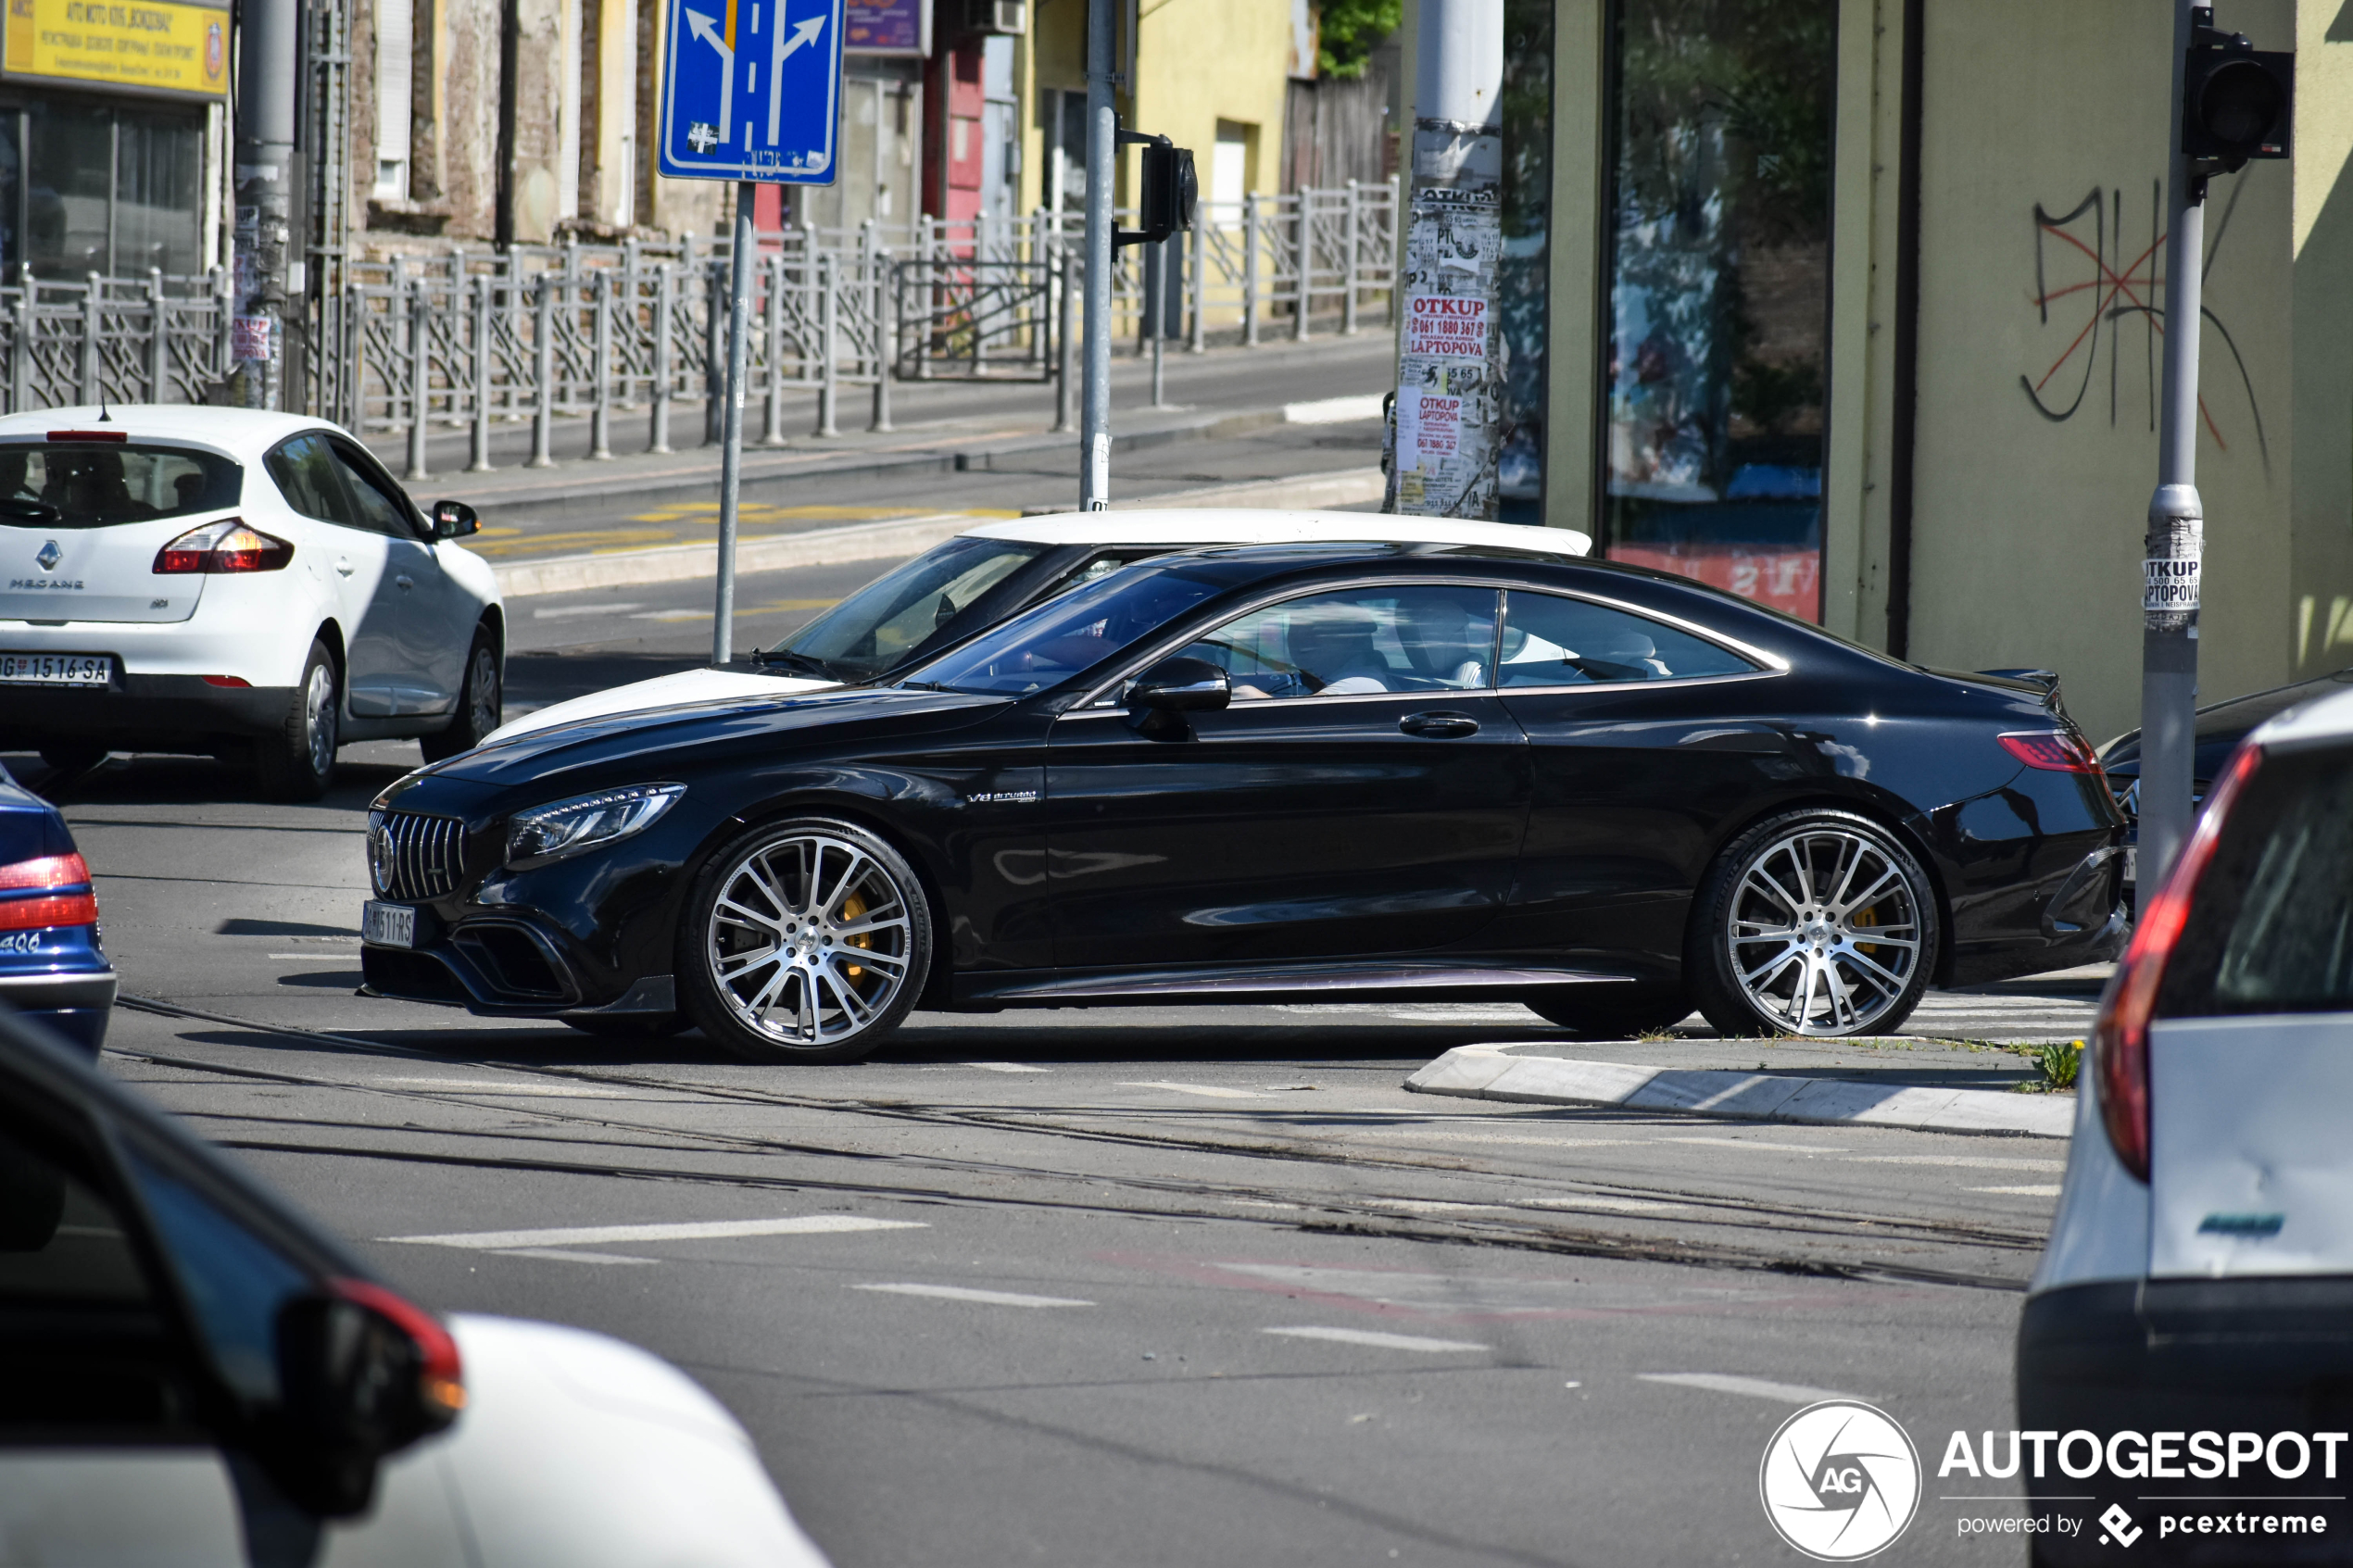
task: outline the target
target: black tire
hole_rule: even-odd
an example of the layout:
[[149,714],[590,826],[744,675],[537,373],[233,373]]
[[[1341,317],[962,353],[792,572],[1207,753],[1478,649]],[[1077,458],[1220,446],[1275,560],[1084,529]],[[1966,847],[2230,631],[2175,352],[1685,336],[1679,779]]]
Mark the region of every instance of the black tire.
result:
[[667,1014],[619,1015],[609,1017],[565,1017],[560,1021],[576,1031],[600,1038],[649,1040],[666,1037],[683,1032],[691,1025],[681,1014]]
[[1609,994],[1618,987],[1594,985],[1565,988],[1525,999],[1525,1005],[1550,1022],[1592,1039],[1628,1039],[1666,1029],[1688,1017],[1693,1010],[1689,997],[1680,992],[1621,998]]
[[477,627],[467,658],[457,712],[447,728],[420,736],[421,752],[427,762],[444,760],[473,747],[502,723],[503,684],[496,639],[487,626]]
[[111,753],[105,746],[94,743],[58,741],[42,745],[38,753],[44,764],[59,775],[78,773],[95,768],[107,759]]
[[[894,847],[863,828],[837,820],[812,816],[763,825],[737,836],[711,856],[697,874],[683,911],[675,972],[684,1010],[710,1039],[736,1056],[761,1062],[837,1062],[862,1060],[882,1046],[917,1002],[934,953],[931,912],[914,871]],[[864,961],[847,964],[838,956],[854,950]]]
[[1723,1035],[1796,1035],[1822,1037],[1894,1033],[1916,1008],[1936,967],[1943,915],[1932,881],[1911,851],[1888,829],[1859,814],[1832,809],[1785,812],[1749,828],[1723,850],[1702,881],[1686,935],[1685,975],[1699,1010]]
[[339,671],[325,643],[314,640],[280,730],[257,738],[252,745],[255,771],[265,797],[278,801],[301,802],[320,799],[333,782],[335,754],[339,744],[340,690]]

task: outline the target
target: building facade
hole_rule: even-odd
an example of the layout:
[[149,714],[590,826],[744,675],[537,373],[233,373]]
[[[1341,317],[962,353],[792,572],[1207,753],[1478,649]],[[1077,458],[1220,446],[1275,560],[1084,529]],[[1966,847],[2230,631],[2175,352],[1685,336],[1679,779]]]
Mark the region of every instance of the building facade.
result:
[[[2095,740],[2137,722],[2142,520],[2155,477],[2157,406],[2167,296],[2163,250],[2171,41],[2169,7],[2137,0],[1508,0],[1504,330],[1510,387],[1502,484],[1505,515],[1590,531],[1608,555],[1692,574],[1931,667],[2051,667]],[[2199,481],[2208,514],[2201,698],[2209,701],[2353,662],[2353,190],[2341,189],[2353,143],[2353,42],[2339,41],[2338,0],[2225,0],[2218,21],[2266,48],[2298,51],[2294,157],[2214,179],[2208,207]]]

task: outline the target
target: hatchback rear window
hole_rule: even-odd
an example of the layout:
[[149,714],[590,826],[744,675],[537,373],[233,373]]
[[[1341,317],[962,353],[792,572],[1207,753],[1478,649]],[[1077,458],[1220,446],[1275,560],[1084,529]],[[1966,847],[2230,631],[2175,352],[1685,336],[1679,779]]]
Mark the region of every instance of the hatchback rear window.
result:
[[163,519],[225,509],[240,504],[243,467],[232,459],[210,452],[161,445],[69,443],[0,445],[0,524],[48,528],[88,528]]
[[2250,776],[2237,797],[2209,865],[2198,884],[2187,922],[2165,970],[2158,1008],[2158,1016],[2187,1017],[2259,1013],[2353,1010],[2353,748],[2332,747],[2271,757]]

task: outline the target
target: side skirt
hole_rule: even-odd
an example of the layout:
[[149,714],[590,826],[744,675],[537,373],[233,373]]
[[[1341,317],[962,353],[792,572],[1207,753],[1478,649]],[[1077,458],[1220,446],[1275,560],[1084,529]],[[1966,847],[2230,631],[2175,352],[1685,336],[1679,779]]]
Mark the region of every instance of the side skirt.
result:
[[1608,971],[1461,962],[1335,960],[1329,961],[1064,974],[1050,972],[957,977],[955,1002],[998,1006],[1127,1005],[1195,1001],[1275,1001],[1310,997],[1371,1001],[1397,997],[1423,1000],[1477,999],[1504,990],[1637,984],[1635,975]]

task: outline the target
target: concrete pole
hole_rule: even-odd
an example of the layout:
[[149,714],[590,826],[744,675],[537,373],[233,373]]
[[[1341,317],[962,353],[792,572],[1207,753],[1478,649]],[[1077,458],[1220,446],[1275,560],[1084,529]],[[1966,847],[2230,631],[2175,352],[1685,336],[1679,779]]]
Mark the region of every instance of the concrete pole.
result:
[[732,620],[735,605],[736,542],[748,351],[750,275],[757,244],[754,231],[757,184],[749,181],[737,182],[736,220],[731,255],[726,365],[722,419],[722,470],[712,663],[724,665],[732,659]]
[[2166,256],[2165,332],[2158,484],[2148,506],[2145,548],[2143,720],[2140,763],[2137,886],[2144,895],[2159,885],[2188,835],[2193,821],[2194,739],[2203,543],[2203,507],[2196,483],[2205,182],[2183,153],[2182,64],[2192,39],[2194,0],[2176,0],[2174,6],[2169,231]]
[[298,0],[246,0],[241,10],[240,60],[235,107],[233,249],[232,401],[248,408],[277,408],[283,395],[287,267],[290,244],[298,77]]
[[1116,154],[1116,122],[1113,94],[1115,50],[1114,0],[1088,0],[1087,190],[1084,282],[1084,353],[1080,470],[1080,509],[1103,510],[1108,505],[1110,454],[1110,354],[1114,221],[1113,197]]

